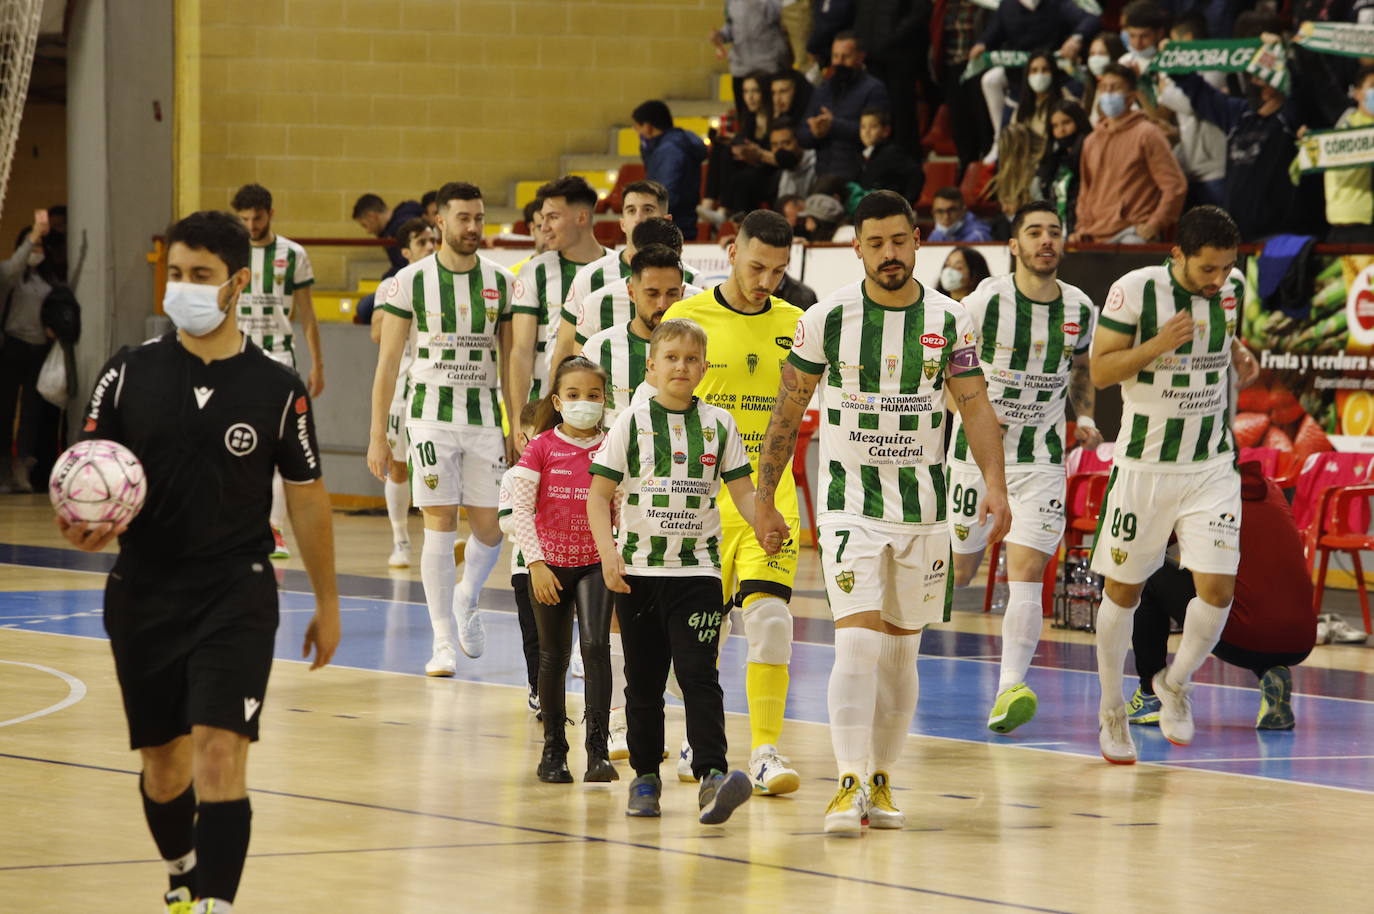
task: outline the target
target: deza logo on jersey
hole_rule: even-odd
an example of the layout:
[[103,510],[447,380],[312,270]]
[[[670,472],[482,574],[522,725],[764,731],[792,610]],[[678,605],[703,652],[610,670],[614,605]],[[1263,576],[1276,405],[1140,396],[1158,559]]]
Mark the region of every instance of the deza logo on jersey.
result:
[[1061,326],[1064,332],[1069,335],[1079,335],[1081,332],[1081,325],[1075,322],[1066,322]]
[[928,333],[921,336],[920,341],[923,346],[934,348],[944,348],[948,342],[944,336],[936,333]]
[[318,462],[312,448],[308,431],[308,402],[306,396],[299,396],[295,403],[295,410],[297,414],[296,428],[297,432],[297,437],[308,466],[312,469],[317,468]]

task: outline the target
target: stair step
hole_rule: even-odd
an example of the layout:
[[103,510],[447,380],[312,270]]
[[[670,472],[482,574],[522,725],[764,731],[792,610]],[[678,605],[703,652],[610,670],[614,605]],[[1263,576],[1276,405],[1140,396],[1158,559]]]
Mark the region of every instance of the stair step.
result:
[[720,118],[733,103],[709,99],[705,100],[695,99],[674,99],[670,98],[665,101],[676,120],[689,117]]
[[[613,127],[610,131],[611,143],[609,152],[623,156],[638,156],[640,138],[632,127]],[[719,126],[719,116],[711,117],[681,117],[674,115],[675,126],[694,133],[705,139],[710,128]]]
[[561,172],[565,174],[574,171],[590,171],[594,170],[617,171],[622,165],[641,161],[637,153],[633,156],[627,156],[615,154],[566,154],[560,157]]

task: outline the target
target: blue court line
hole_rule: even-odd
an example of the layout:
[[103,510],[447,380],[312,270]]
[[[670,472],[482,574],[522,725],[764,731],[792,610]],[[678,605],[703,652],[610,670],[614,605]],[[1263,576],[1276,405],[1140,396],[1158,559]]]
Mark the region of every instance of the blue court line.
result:
[[[579,839],[584,841],[698,858],[883,888],[1016,910],[1038,912],[1042,914],[1071,914],[1066,910],[1027,905],[828,872],[719,854],[714,854],[592,835],[585,835],[532,826],[513,824],[336,798],[253,788],[251,793],[332,804],[354,808],[492,827],[548,836],[555,839]],[[1,758],[133,776],[138,776],[137,771],[0,752]]]
[[[1171,747],[1155,727],[1132,727],[1141,762],[1374,793],[1374,760],[1365,757],[1374,743],[1374,677],[1347,671],[1294,670],[1301,692],[1293,701],[1299,727],[1294,731],[1255,731],[1253,725],[1260,697],[1252,675],[1212,660],[1203,670],[1224,681],[1213,685],[1203,675],[1193,697],[1198,726],[1196,743],[1185,749]],[[1091,645],[1048,641],[1042,643],[1027,681],[1041,700],[1036,719],[1009,737],[987,732],[984,716],[997,687],[997,663],[968,657],[996,655],[1000,640],[989,636],[933,630],[922,637],[921,698],[911,731],[920,736],[1023,747],[1099,760],[1096,729],[1097,688]],[[364,670],[417,674],[429,657],[431,633],[425,608],[412,602],[347,596],[341,598],[346,633],[334,663]],[[104,638],[100,590],[0,592],[0,627]],[[525,688],[526,678],[517,623],[512,613],[486,613],[487,652],[477,660],[460,659],[458,679],[479,683]],[[794,643],[786,718],[821,723],[828,722],[826,691],[833,655],[831,644]],[[275,656],[295,661],[314,602],[309,594],[288,591],[281,594],[282,618]],[[747,713],[743,679],[746,645],[735,635],[724,647],[720,673],[728,711]],[[114,556],[93,556],[66,550],[0,546],[0,561],[28,560],[24,564],[71,563],[89,571],[97,558],[108,568]],[[393,583],[363,578],[374,586]],[[581,683],[573,680],[571,691],[581,691]]]

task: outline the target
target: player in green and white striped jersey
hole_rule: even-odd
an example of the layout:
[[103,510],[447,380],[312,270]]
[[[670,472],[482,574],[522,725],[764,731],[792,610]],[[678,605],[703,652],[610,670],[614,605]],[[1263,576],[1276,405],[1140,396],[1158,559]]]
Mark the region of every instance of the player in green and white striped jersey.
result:
[[[640,215],[634,225],[627,230],[627,245],[623,250],[596,261],[581,270],[574,279],[573,288],[563,306],[556,344],[551,348],[550,367],[576,352],[594,334],[609,327],[622,325],[633,318],[634,311],[626,290],[632,258],[637,251],[651,244],[664,244],[681,254],[683,243],[681,231],[666,217],[653,215]],[[636,212],[641,213],[660,208],[646,204],[647,195],[626,190],[625,213],[631,213],[632,201],[637,201]],[[692,268],[683,264],[685,283],[691,284],[696,275]],[[621,223],[623,229],[630,220],[623,214]],[[609,275],[614,268],[620,275]],[[644,182],[658,187],[656,182]],[[666,201],[661,208],[666,213]]]
[[[997,696],[987,724],[994,732],[1007,733],[1034,717],[1038,698],[1024,681],[1042,631],[1042,580],[1047,562],[1059,546],[1064,530],[1066,481],[1063,455],[1073,443],[1065,439],[1065,404],[1071,400],[1077,419],[1076,439],[1093,449],[1102,442],[1093,420],[1094,398],[1087,355],[1097,311],[1084,292],[1056,278],[1063,255],[1064,233],[1054,204],[1036,200],[1020,207],[1012,221],[1009,245],[1015,272],[985,280],[962,301],[978,331],[980,356],[994,410],[1004,428],[1003,445],[1012,524],[1005,541],[1009,595],[1002,625],[1002,653]],[[960,414],[955,414],[948,492],[956,586],[967,586],[979,566],[985,546],[986,527],[975,521],[983,490],[982,477],[971,458]]]
[[798,322],[760,457],[756,530],[761,540],[789,529],[773,498],[795,447],[797,433],[816,387],[820,384],[820,548],[829,601],[836,619],[835,661],[828,690],[832,740],[841,784],[826,813],[826,832],[857,833],[865,816],[873,827],[900,828],[905,820],[893,803],[888,774],[899,755],[914,714],[918,688],[915,663],[923,626],[948,619],[951,589],[949,532],[945,523],[944,422],[947,387],[964,419],[965,435],[989,488],[980,510],[991,516],[989,541],[1000,540],[1009,523],[1000,431],[979,366],[974,325],[961,304],[917,282],[913,274],[919,235],[910,205],[897,193],[876,190],[856,207],[854,252],[863,260],[865,280],[839,290],[809,309]]
[[578,270],[608,253],[594,237],[592,221],[598,195],[583,178],[575,176],[565,176],[540,187],[538,197],[542,199],[543,231],[548,241],[548,250],[525,263],[516,281],[510,319],[510,388],[518,403],[541,398],[548,375],[547,347],[553,343],[554,326]]
[[650,337],[661,321],[664,313],[684,296],[683,273],[677,252],[663,245],[650,245],[639,249],[635,256],[628,288],[634,308],[634,316],[628,322],[607,328],[596,334],[582,346],[582,354],[606,370],[609,381],[606,392],[605,423],[609,427],[622,412],[631,406],[635,391],[645,382]]
[[[319,330],[311,293],[314,277],[308,255],[302,246],[272,231],[274,210],[271,192],[259,184],[248,184],[237,190],[230,205],[249,231],[251,278],[240,294],[236,308],[239,328],[271,358],[296,370],[292,321],[298,318],[310,352],[311,368],[305,381],[311,398],[318,397],[324,389],[324,372]],[[290,556],[281,530],[286,505],[280,474],[274,474],[272,504],[269,517],[275,543],[271,558],[284,559]]]
[[1123,425],[1093,547],[1092,568],[1107,580],[1096,623],[1099,678],[1102,686],[1099,715],[1100,751],[1109,762],[1132,764],[1137,756],[1127,725],[1122,690],[1122,670],[1132,633],[1132,618],[1147,578],[1161,566],[1171,532],[1177,535],[1182,566],[1191,569],[1197,594],[1187,607],[1183,636],[1173,664],[1154,677],[1152,689],[1161,702],[1159,724],[1164,736],[1177,745],[1191,744],[1194,729],[1190,703],[1191,679],[1219,639],[1229,613],[1239,559],[1240,482],[1230,418],[1229,371],[1234,363],[1241,387],[1252,382],[1259,372],[1254,359],[1234,335],[1245,292],[1243,276],[1235,267],[1240,234],[1232,218],[1217,206],[1198,206],[1183,215],[1168,265],[1137,269],[1120,278],[1109,291],[1093,342],[1091,372],[1096,387],[1122,384]]
[[[378,290],[379,307],[386,313],[373,389],[368,466],[379,479],[385,479],[392,459],[386,438],[386,421],[402,351],[408,339],[414,349],[406,417],[410,463],[424,485],[414,487],[414,501],[424,515],[425,536],[420,566],[434,637],[434,654],[426,668],[428,675],[454,675],[453,614],[459,620],[458,644],[469,657],[481,656],[486,639],[477,605],[483,584],[500,555],[502,537],[498,523],[499,480],[506,465],[507,451],[501,428],[500,394],[504,352],[498,341],[501,321],[508,316],[514,277],[501,266],[477,255],[483,231],[484,207],[479,188],[464,182],[449,182],[438,190],[439,225],[444,243],[438,252],[405,267]],[[459,504],[465,506],[471,532],[466,543],[463,580],[456,588],[454,560]],[[517,415],[507,389],[505,398],[508,414]]]

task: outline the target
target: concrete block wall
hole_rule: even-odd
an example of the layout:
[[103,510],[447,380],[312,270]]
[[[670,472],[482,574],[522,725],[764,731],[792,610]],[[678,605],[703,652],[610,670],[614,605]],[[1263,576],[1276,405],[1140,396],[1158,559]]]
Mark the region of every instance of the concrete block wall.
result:
[[[628,123],[632,108],[645,98],[700,95],[708,74],[719,69],[707,37],[723,15],[720,0],[239,0],[198,0],[200,207],[224,206],[240,184],[256,180],[274,191],[279,231],[289,236],[351,236],[359,233],[348,214],[360,193],[377,192],[389,203],[418,196],[446,180],[467,179],[483,187],[490,206],[502,206],[515,179],[557,174],[560,154],[605,152],[609,125]],[[322,287],[345,285],[348,250],[318,249],[311,254]]]

